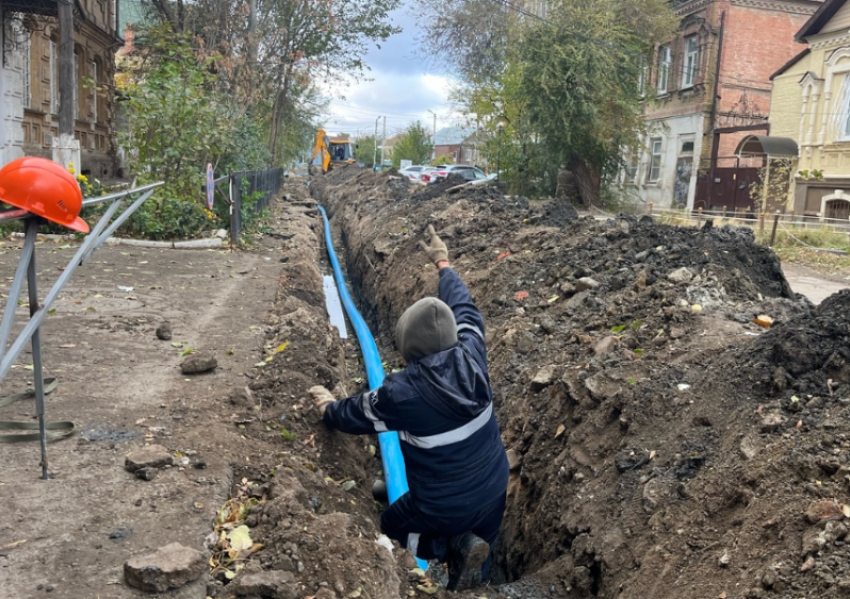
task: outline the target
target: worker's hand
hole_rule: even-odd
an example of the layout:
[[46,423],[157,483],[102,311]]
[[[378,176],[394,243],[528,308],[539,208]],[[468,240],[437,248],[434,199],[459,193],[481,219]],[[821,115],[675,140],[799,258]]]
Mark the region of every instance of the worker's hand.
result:
[[314,401],[322,416],[323,416],[328,406],[336,400],[331,393],[324,386],[315,386],[309,389],[309,393],[313,396]]
[[442,241],[436,233],[432,225],[428,225],[424,241],[420,240],[418,245],[425,251],[432,262],[437,265],[441,262],[448,262],[448,252],[446,244]]

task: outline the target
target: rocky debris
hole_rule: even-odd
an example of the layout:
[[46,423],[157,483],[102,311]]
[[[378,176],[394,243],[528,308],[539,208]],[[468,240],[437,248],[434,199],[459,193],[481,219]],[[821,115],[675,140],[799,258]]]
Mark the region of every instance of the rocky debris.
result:
[[532,390],[539,391],[553,384],[557,378],[556,373],[556,365],[547,365],[536,373],[531,383]]
[[299,589],[292,572],[277,570],[267,570],[255,572],[249,571],[239,575],[228,587],[228,592],[238,597],[261,597],[265,599],[296,599],[299,595]]
[[[154,469],[173,464],[174,459],[171,453],[163,446],[154,444],[146,446],[140,449],[130,452],[125,458],[125,467],[127,471],[134,473],[141,470]],[[145,476],[136,475],[143,479]]]
[[127,561],[124,566],[124,574],[128,585],[149,592],[160,593],[180,587],[199,578],[206,570],[206,561],[201,552],[174,542],[162,547],[151,554],[134,557]]
[[141,480],[150,481],[154,480],[158,472],[157,468],[149,467],[144,467],[146,468],[141,468],[134,471],[135,476]]
[[195,354],[190,354],[181,364],[181,371],[184,375],[204,373],[212,370],[217,367],[217,359],[213,355],[206,353],[197,353]]
[[172,340],[172,327],[170,321],[164,321],[156,328],[155,333],[158,339],[163,340]]
[[821,500],[810,503],[805,512],[807,521],[813,525],[824,520],[838,520],[843,519],[845,515],[841,505],[834,500]]
[[608,354],[616,348],[619,342],[617,338],[611,335],[604,337],[598,341],[593,345],[593,352],[600,356],[604,356]]
[[667,275],[667,279],[675,283],[687,283],[691,281],[694,277],[694,273],[689,268],[685,267],[681,267],[671,271]]
[[509,449],[506,451],[509,468],[512,471],[517,470],[521,467],[522,463],[522,459],[514,449]]
[[587,290],[593,290],[599,288],[600,283],[594,279],[590,277],[581,277],[576,281],[575,286],[576,291],[579,292]]

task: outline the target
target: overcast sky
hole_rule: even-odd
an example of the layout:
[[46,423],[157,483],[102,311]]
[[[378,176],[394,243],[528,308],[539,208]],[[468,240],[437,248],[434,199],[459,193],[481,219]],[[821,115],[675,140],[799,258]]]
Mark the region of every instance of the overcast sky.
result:
[[369,80],[335,91],[344,95],[344,99],[337,97],[332,100],[329,115],[323,124],[328,133],[374,134],[376,119],[380,118],[379,127],[379,137],[383,128],[383,116],[387,117],[387,135],[392,136],[419,119],[430,133],[433,126],[433,116],[428,110],[437,112],[437,129],[457,124],[447,100],[451,82],[444,72],[434,66],[434,59],[426,60],[418,57],[416,38],[419,33],[416,18],[403,6],[389,15],[393,24],[402,28],[402,33],[393,36],[378,49],[373,48],[365,58],[365,63],[373,69],[367,74]]

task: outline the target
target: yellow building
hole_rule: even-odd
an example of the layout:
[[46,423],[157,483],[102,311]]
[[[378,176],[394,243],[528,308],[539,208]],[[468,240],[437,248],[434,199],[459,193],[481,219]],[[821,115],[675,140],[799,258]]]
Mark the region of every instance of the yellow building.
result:
[[796,213],[825,218],[848,218],[850,214],[850,3],[845,0],[827,0],[795,36],[795,40],[808,47],[772,76],[773,86],[769,121],[771,136],[793,138],[799,146],[798,172],[788,208]]

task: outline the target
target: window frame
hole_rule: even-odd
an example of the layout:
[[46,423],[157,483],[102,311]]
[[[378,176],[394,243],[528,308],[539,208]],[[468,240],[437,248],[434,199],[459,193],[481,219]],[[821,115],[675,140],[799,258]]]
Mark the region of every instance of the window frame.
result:
[[[649,149],[649,167],[647,170],[647,183],[650,184],[658,183],[661,178],[661,171],[663,164],[663,138],[659,137],[650,138]],[[658,151],[656,153],[656,143],[658,147]],[[653,178],[653,172],[655,172],[655,176]]]
[[[682,78],[681,85],[683,89],[693,87],[695,83],[697,70],[699,63],[699,47],[697,34],[692,34],[684,37],[684,46],[682,72]],[[693,48],[690,47],[692,42]]]
[[672,69],[672,48],[671,44],[664,44],[659,46],[658,53],[656,80],[656,90],[658,94],[663,94],[668,92],[669,82],[670,78],[669,76]]
[[98,65],[98,61],[94,59],[90,61],[90,66],[92,75],[92,79],[94,83],[92,104],[93,122],[99,122],[98,103],[98,84],[99,80]]

